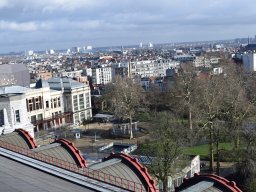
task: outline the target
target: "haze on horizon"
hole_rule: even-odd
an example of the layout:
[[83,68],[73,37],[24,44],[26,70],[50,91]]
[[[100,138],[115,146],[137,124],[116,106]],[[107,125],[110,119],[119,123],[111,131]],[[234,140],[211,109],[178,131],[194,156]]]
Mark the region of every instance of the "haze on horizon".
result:
[[153,42],[151,43],[167,43],[171,42],[228,39],[239,37],[255,36],[256,30],[256,8],[253,0],[243,0],[245,1],[234,0],[161,0],[98,0],[0,0],[0,52],[3,53],[14,51],[56,49],[60,49],[69,48],[73,46],[87,46],[85,45],[100,46],[125,45]]

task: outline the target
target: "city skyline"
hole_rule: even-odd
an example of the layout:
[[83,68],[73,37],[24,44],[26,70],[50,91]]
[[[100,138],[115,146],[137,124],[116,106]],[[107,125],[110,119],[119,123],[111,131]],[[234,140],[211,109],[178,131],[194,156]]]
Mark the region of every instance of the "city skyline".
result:
[[46,0],[42,1],[24,0],[1,0],[0,5],[0,43],[1,45],[0,52],[3,53],[14,51],[56,49],[70,48],[74,46],[79,46],[92,45],[93,47],[138,44],[141,42],[146,43],[150,42],[155,43],[169,43],[185,41],[201,41],[225,39],[229,39],[240,37],[254,36],[254,31],[256,31],[256,24],[254,20],[256,12],[251,0],[245,0],[242,5],[239,0],[218,0],[212,1],[198,0],[192,1],[186,0],[182,2],[176,0],[170,1],[166,0],[152,1],[154,0],[142,1],[126,0],[127,1],[108,0],[100,0],[96,1],[86,0],[78,0],[74,1],[64,0]]

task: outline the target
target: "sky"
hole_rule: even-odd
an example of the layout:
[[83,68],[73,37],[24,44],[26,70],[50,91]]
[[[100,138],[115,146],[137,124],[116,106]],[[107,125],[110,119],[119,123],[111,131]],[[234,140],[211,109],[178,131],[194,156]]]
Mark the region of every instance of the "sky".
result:
[[238,37],[253,37],[256,33],[256,7],[253,0],[148,0],[0,0],[0,52],[5,53],[13,51],[35,50],[58,49],[65,49],[77,46],[85,46],[90,45],[94,47],[108,46],[131,45],[138,44],[142,42],[145,44],[150,42],[155,43],[167,43],[193,41],[215,40],[230,39]]

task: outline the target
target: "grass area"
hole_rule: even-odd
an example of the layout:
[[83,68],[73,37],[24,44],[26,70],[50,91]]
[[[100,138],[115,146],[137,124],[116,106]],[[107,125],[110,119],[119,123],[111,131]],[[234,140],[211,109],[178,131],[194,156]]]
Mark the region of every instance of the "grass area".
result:
[[[202,157],[208,157],[209,155],[209,145],[207,144],[203,144],[205,145],[200,145],[191,147],[187,147],[183,149],[183,153],[187,155],[200,155]],[[234,148],[233,147],[232,143],[220,143],[219,146],[219,148],[223,150],[230,151]],[[214,146],[215,148],[215,153],[216,151],[216,145]]]

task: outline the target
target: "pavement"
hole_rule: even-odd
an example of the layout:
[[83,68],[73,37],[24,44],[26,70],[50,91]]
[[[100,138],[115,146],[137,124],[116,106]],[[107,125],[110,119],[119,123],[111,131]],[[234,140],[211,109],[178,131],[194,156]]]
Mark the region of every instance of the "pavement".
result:
[[[103,131],[103,132],[108,130],[113,127],[112,123],[91,123],[84,126],[82,125],[71,125],[73,126],[69,128],[71,129],[80,129],[81,131],[90,130],[92,135],[88,136],[89,135],[81,135],[83,136],[79,139],[75,139],[72,135],[72,137],[68,137],[67,139],[74,143],[75,146],[82,152],[83,156],[87,159],[88,163],[91,161],[93,162],[104,157],[110,155],[108,154],[98,153],[98,148],[108,144],[112,142],[116,143],[137,144],[149,138],[149,135],[145,135],[141,137],[132,139],[111,139],[101,138],[99,134],[99,132]],[[37,139],[37,143],[41,145],[46,144],[53,142],[53,139],[49,138],[51,139],[45,139],[43,140]],[[149,129],[153,128],[151,123],[147,123],[139,122],[139,126],[143,128]],[[59,129],[55,131],[57,135],[64,131],[60,130],[62,129]],[[97,137],[95,142],[94,129],[96,131],[96,135]],[[55,130],[52,130],[52,134],[53,132]],[[97,134],[98,131],[98,136]],[[62,135],[63,137],[63,132]]]

